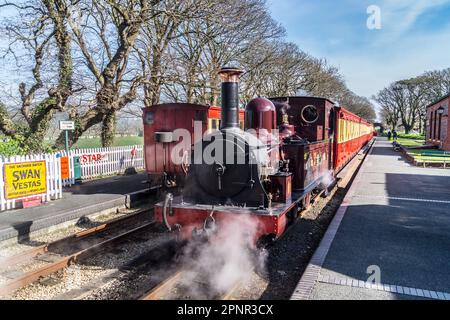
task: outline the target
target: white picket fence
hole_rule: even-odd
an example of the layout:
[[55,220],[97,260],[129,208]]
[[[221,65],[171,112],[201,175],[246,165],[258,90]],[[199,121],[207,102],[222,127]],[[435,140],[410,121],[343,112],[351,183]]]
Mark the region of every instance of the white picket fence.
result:
[[[144,168],[143,145],[138,146],[114,147],[105,148],[77,149],[69,151],[69,155],[72,159],[75,155],[79,157],[81,165],[81,177],[83,180],[96,178],[116,174],[123,173],[126,168],[133,166],[138,170]],[[73,174],[71,171],[71,178]]]
[[[9,199],[6,198],[4,164],[40,161],[44,160],[46,164],[46,174],[47,190],[45,194],[40,194],[42,203],[62,197],[62,187],[74,184],[76,179],[74,162],[76,157],[80,160],[81,170],[81,180],[93,179],[118,174],[122,174],[127,168],[132,166],[137,170],[144,169],[143,145],[138,146],[133,146],[102,148],[78,149],[68,151],[62,151],[52,154],[48,154],[17,156],[6,158],[0,157],[0,211],[16,208],[18,204],[25,198]],[[61,179],[61,157],[69,157],[69,177],[66,179]]]

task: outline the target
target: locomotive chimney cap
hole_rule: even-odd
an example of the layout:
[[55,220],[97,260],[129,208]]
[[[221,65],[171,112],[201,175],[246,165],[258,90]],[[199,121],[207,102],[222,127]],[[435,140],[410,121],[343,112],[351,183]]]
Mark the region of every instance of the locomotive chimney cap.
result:
[[222,67],[219,73],[222,82],[239,82],[239,78],[240,76],[243,72],[241,69],[234,67]]

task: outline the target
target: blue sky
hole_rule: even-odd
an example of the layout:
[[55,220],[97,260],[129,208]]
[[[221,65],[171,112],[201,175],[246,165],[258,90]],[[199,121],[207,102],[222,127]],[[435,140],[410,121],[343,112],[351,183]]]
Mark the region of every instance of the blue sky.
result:
[[[286,28],[288,40],[297,44],[303,50],[317,57],[325,58],[332,64],[339,67],[350,89],[360,95],[370,97],[391,82],[405,78],[410,78],[428,70],[442,69],[450,67],[450,0],[283,0],[268,0],[269,7],[274,18]],[[365,24],[368,18],[367,9],[371,5],[377,5],[381,10],[381,30],[369,30]]]

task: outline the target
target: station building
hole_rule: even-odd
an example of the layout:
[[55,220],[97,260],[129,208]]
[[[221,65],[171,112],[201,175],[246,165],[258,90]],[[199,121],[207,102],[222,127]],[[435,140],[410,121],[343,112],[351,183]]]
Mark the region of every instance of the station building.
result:
[[448,94],[437,101],[427,106],[427,114],[426,143],[429,145],[436,145],[440,148],[444,150],[450,151],[450,120],[449,116],[450,94]]

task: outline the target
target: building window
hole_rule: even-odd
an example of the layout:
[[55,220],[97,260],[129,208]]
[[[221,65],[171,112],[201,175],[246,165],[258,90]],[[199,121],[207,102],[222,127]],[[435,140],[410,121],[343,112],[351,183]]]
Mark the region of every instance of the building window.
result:
[[430,115],[429,128],[429,139],[432,140],[433,138],[433,111],[430,111]]
[[440,142],[441,138],[441,126],[442,118],[442,114],[439,114],[439,119],[438,124],[439,122],[438,129],[438,139]]
[[434,124],[433,135],[433,139],[436,139],[436,135],[437,123],[437,110],[435,110],[434,113]]

